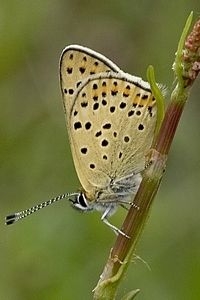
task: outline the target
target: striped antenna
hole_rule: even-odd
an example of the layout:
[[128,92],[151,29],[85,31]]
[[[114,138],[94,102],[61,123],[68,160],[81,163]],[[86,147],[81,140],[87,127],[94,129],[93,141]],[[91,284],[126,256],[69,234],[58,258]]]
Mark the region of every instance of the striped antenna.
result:
[[12,224],[36,212],[41,209],[46,207],[56,202],[72,196],[76,196],[79,194],[77,193],[67,193],[60,195],[42,203],[34,206],[25,210],[6,216],[5,220],[5,224],[8,225]]

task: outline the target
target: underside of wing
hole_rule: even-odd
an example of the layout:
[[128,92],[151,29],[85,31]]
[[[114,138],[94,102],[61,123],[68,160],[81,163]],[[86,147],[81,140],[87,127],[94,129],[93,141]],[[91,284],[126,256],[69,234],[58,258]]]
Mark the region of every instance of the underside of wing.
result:
[[60,60],[60,82],[63,99],[64,108],[66,114],[67,126],[69,122],[69,117],[72,106],[74,102],[74,95],[78,89],[84,81],[84,80],[93,75],[98,73],[110,71],[118,72],[121,70],[117,66],[104,56],[88,48],[77,45],[70,45],[63,50]]
[[118,180],[132,173],[140,172],[144,169],[145,161],[145,157],[151,145],[154,134],[156,119],[156,102],[147,83],[136,77],[123,73],[118,73],[111,72],[98,74],[86,80],[78,90],[75,96],[70,115],[70,136],[73,158],[79,179],[84,189],[92,194],[97,189],[104,188],[110,184],[111,180]]

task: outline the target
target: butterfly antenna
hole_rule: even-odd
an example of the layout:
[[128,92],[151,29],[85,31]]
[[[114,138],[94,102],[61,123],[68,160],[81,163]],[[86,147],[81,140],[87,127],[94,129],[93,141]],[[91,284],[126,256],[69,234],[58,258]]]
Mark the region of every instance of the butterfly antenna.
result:
[[6,216],[5,220],[5,224],[8,225],[12,224],[36,212],[41,209],[46,207],[58,201],[62,200],[71,196],[75,196],[78,194],[76,193],[66,193],[61,195],[60,195],[42,203],[34,206],[25,210]]

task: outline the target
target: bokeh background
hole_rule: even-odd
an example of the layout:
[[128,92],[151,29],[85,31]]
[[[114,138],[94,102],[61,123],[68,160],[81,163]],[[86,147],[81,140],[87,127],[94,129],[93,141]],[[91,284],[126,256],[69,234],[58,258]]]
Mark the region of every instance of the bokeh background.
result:
[[[69,44],[80,44],[91,48],[104,54],[126,71],[145,79],[147,65],[154,64],[157,80],[170,88],[173,82],[173,73],[171,69],[178,41],[188,14],[194,9],[194,18],[198,17],[200,9],[199,0],[155,1],[123,1],[111,0],[105,1],[63,0],[7,1],[1,0],[0,5],[0,185],[1,194],[0,201],[0,300],[23,300],[92,299],[91,292],[96,284],[115,238],[114,234],[101,222],[99,213],[81,214],[71,208],[67,200],[46,209],[10,227],[4,225],[5,215],[31,206],[67,191],[76,191],[79,187],[68,144],[58,78],[58,62],[62,49]],[[152,209],[150,218],[136,250],[141,259],[134,260],[121,287],[119,296],[132,289],[140,288],[141,292],[136,299],[149,300],[189,299],[195,300],[200,299],[200,147],[200,79],[193,88],[177,132],[169,157],[167,170]],[[111,220],[120,226],[125,215],[123,211],[119,211]]]

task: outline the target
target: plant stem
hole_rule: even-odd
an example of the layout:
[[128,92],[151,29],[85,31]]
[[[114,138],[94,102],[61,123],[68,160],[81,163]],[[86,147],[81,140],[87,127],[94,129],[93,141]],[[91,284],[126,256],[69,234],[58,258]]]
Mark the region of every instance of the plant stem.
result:
[[[134,203],[130,208],[122,227],[122,231],[126,233],[130,238],[129,239],[121,235],[118,236],[114,245],[110,253],[109,257],[99,281],[94,291],[94,300],[111,300],[115,299],[117,288],[130,262],[138,240],[148,217],[152,203],[160,184],[166,165],[167,157],[181,116],[191,87],[197,76],[200,70],[200,20],[196,22],[190,34],[187,36],[192,19],[192,12],[187,21],[179,42],[176,58],[173,66],[176,78],[177,84],[171,96],[171,99],[164,116],[163,121],[161,120],[161,125],[158,124],[158,129],[147,159],[147,166],[143,173],[143,178],[137,193],[134,199]],[[134,297],[138,292],[138,290],[133,293]],[[130,292],[127,296],[127,299],[130,299]],[[152,87],[152,91],[157,90]],[[156,93],[158,98],[160,93]],[[163,116],[161,111],[160,116]],[[156,101],[160,100],[156,98]]]

